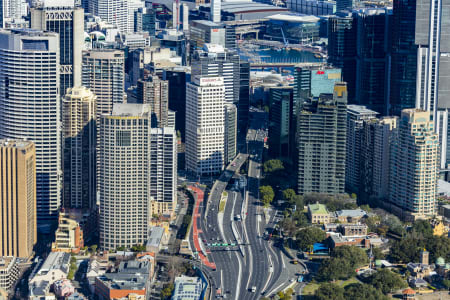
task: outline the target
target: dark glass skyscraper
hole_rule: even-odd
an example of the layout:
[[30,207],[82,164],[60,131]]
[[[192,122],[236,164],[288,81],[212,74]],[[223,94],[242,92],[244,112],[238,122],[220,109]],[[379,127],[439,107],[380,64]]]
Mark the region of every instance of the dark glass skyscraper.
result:
[[415,107],[417,67],[417,46],[415,43],[416,7],[416,0],[394,0],[393,5],[392,38],[391,51],[391,64],[390,107],[389,111],[391,115],[396,115],[400,116],[403,109]]

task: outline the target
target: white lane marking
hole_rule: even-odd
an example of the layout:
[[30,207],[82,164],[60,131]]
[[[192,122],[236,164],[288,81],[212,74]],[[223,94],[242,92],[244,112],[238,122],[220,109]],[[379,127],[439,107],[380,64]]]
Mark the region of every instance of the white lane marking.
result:
[[238,299],[240,292],[241,283],[242,275],[242,268],[241,261],[239,256],[235,251],[235,254],[238,260],[239,268],[237,284],[236,289],[236,295],[235,299],[238,300],[239,298]]
[[262,290],[263,293],[266,289],[273,275],[273,263],[270,255],[268,255],[269,261],[269,266],[272,266],[269,269],[269,275],[265,284]]

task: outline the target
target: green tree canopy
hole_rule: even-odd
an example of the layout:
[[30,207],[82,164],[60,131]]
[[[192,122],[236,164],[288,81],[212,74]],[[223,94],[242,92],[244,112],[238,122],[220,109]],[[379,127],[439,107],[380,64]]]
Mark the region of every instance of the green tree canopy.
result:
[[324,283],[319,286],[315,293],[315,296],[317,300],[345,300],[344,292],[343,288],[335,284],[331,283]]
[[269,206],[270,204],[273,200],[275,195],[272,187],[267,185],[268,186],[261,186],[259,192],[260,190],[260,195],[263,203],[265,207]]
[[389,298],[382,293],[382,292],[367,284],[357,283],[346,285],[344,295],[345,299],[350,300],[362,300],[360,299],[369,300],[388,300]]
[[406,283],[401,276],[387,269],[382,269],[374,273],[370,278],[369,283],[378,290],[382,291],[385,294],[395,291],[395,290],[407,287]]
[[353,267],[351,261],[345,259],[339,258],[330,258],[332,259],[323,260],[319,269],[317,273],[317,277],[319,281],[326,282],[326,281],[345,280],[356,275],[355,269]]
[[350,262],[352,268],[355,269],[365,265],[369,262],[367,253],[362,249],[358,247],[354,246],[343,245],[343,246],[338,247],[334,248],[334,249],[331,254],[333,258],[340,258],[346,260]]
[[419,235],[423,235],[425,237],[429,237],[433,235],[433,229],[430,223],[426,220],[419,220],[415,221],[412,227],[412,231]]
[[273,159],[266,161],[263,165],[264,172],[266,173],[270,173],[284,170],[284,166],[282,161],[277,159]]
[[314,227],[309,227],[302,230],[298,231],[296,235],[298,248],[304,251],[308,251],[315,244],[313,243],[322,242],[326,237],[326,233],[322,230],[320,228]]
[[292,189],[285,189],[283,192],[283,197],[286,201],[290,202],[292,198],[293,199],[296,195],[296,192]]

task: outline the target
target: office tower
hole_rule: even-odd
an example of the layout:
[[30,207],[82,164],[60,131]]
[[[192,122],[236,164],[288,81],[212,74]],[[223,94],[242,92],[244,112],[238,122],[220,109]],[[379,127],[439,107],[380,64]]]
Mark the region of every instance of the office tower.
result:
[[162,80],[156,75],[150,75],[145,79],[139,79],[137,83],[137,99],[138,103],[149,104],[151,108],[152,118],[152,127],[166,127],[168,120],[168,111],[169,93],[168,81]]
[[246,134],[249,121],[250,96],[250,63],[246,61],[240,61],[240,76],[239,97],[239,101],[237,105],[238,109],[238,132]]
[[417,45],[415,44],[416,16],[416,1],[406,0],[393,0],[392,34],[391,57],[390,114],[400,116],[403,109],[415,107],[416,91],[417,59]]
[[217,23],[221,22],[221,0],[211,0],[210,7],[210,20],[215,23]]
[[176,30],[178,30],[180,14],[180,4],[178,1],[174,1],[172,4],[172,28]]
[[226,51],[221,45],[213,44],[204,44],[203,49],[195,51],[192,61],[191,72],[193,77],[195,76],[210,77],[223,77],[225,86],[225,102],[228,103],[238,104],[239,100],[240,86],[240,56],[234,51]]
[[224,117],[225,87],[223,77],[204,77],[197,76],[193,78],[193,82],[187,84],[186,91],[186,170],[200,176],[217,174],[222,171],[224,163]]
[[36,151],[36,174],[37,216],[39,225],[46,225],[49,219],[56,219],[61,202],[61,181],[62,177],[61,164],[61,102],[59,94],[59,39],[58,34],[26,29],[12,31],[0,30],[0,82],[0,138],[22,139],[27,138],[35,143]]
[[168,214],[173,216],[175,208],[177,204],[177,138],[174,128],[166,127],[162,128],[152,128],[150,132],[150,186],[151,206],[150,215],[158,214],[156,215]]
[[372,118],[363,122],[361,137],[360,164],[360,188],[358,192],[358,203],[368,203],[380,206],[384,204],[389,195],[390,173],[390,166],[391,146],[398,132],[397,128],[398,117],[392,117]]
[[45,1],[43,6],[31,8],[31,28],[47,31],[55,32],[59,34],[60,76],[60,93],[63,98],[69,88],[81,85],[81,73],[82,53],[84,42],[84,11],[81,7],[76,7],[71,3],[56,1]]
[[357,20],[358,26],[357,33],[357,57],[356,96],[355,103],[367,106],[367,108],[374,110],[383,115],[388,115],[389,90],[390,52],[390,38],[391,30],[392,10],[388,8],[369,8],[360,10],[353,15]]
[[336,0],[336,12],[340,12],[346,10],[352,11],[353,7],[353,0]]
[[294,67],[294,89],[293,93],[294,97],[294,108],[297,109],[301,108],[302,102],[310,97],[317,97],[321,94],[326,93],[333,93],[334,89],[336,83],[342,81],[342,74],[341,69],[333,67],[326,64],[320,63],[316,65],[307,64]]
[[270,88],[269,101],[269,133],[268,137],[269,143],[269,152],[272,157],[281,157],[290,158],[295,148],[294,146],[295,138],[295,126],[293,126],[293,87],[277,87],[275,88]]
[[416,22],[415,43],[418,47],[417,62],[416,105],[417,108],[426,110],[431,113],[435,131],[439,134],[440,146],[440,160],[439,167],[447,173],[445,177],[448,177],[448,166],[450,162],[449,137],[448,131],[449,123],[450,97],[449,99],[450,89],[450,21],[448,17],[450,14],[450,2],[443,0],[437,0],[429,2],[421,0],[416,1]]
[[187,54],[186,46],[187,44],[186,34],[182,31],[171,29],[168,30],[163,30],[158,33],[157,38],[160,43],[161,47],[165,48],[169,48],[171,51],[175,52],[176,55],[181,57],[181,65],[185,66],[187,62],[186,58]]
[[151,36],[155,36],[156,29],[156,15],[155,11],[151,8],[140,8],[135,12],[135,16],[134,31],[137,32],[146,32]]
[[298,117],[298,137],[298,194],[315,193],[339,194],[344,192],[345,182],[346,129],[346,120],[347,88],[345,82],[336,83],[333,94],[322,94],[317,98],[309,98],[303,104],[303,108]]
[[123,103],[125,94],[124,89],[125,80],[124,79],[124,67],[125,63],[124,56],[124,52],[120,50],[106,49],[94,49],[83,52],[82,80],[82,85],[91,90],[92,93],[97,96],[97,105],[96,109],[98,121],[102,114],[110,114],[112,110],[113,104],[119,103]]
[[100,247],[106,250],[115,249],[120,246],[130,247],[137,244],[144,244],[148,237],[148,229],[150,218],[150,205],[151,201],[150,188],[150,171],[151,153],[150,149],[151,119],[150,106],[145,104],[114,104],[112,112],[101,116],[100,123],[98,162],[99,166],[97,179],[100,204],[99,230],[100,234]]
[[190,54],[192,55],[195,50],[201,49],[205,43],[218,44],[229,50],[236,49],[236,40],[235,27],[221,23],[218,24],[210,21],[204,20],[196,20],[191,23],[189,27],[190,35]]
[[237,151],[237,109],[235,105],[230,103],[225,103],[224,108],[224,160],[225,164],[226,164],[233,160],[236,155]]
[[134,27],[136,20],[136,12],[139,10],[145,9],[145,1],[139,0],[127,0],[128,19],[127,20],[128,23],[127,28],[128,28],[127,32],[130,33],[134,32]]
[[346,150],[346,156],[345,177],[347,190],[357,193],[360,189],[360,182],[361,174],[364,170],[361,169],[361,165],[362,137],[365,122],[372,119],[376,118],[378,113],[363,106],[357,105],[347,105],[347,127]]
[[435,132],[433,122],[430,118],[429,112],[419,109],[404,109],[399,124],[399,133],[397,138],[392,145],[391,156],[391,163],[389,200],[392,211],[405,219],[420,217],[430,217],[436,214],[436,202],[439,149],[439,141],[438,136]]
[[189,8],[187,4],[184,3],[181,5],[182,9],[182,27],[183,31],[189,31]]
[[340,13],[335,16],[329,18],[328,25],[329,23],[328,38],[328,63],[332,64],[333,66],[342,70],[342,80],[347,83],[348,91],[348,103],[355,103],[356,81],[356,77],[357,73],[356,68],[357,40],[357,21],[352,17],[352,13]]
[[92,7],[90,12],[99,17],[104,21],[110,24],[116,25],[117,27],[122,33],[129,32],[128,23],[128,0],[92,0]]
[[176,116],[175,121],[176,119],[175,129],[180,132],[182,141],[185,142],[186,108],[186,84],[189,79],[189,74],[187,74],[185,69],[174,69],[168,70],[164,70],[163,77],[164,80],[168,81],[169,91],[169,103],[168,105],[170,110],[175,112]]
[[91,91],[84,87],[69,88],[63,102],[63,127],[64,149],[64,207],[79,208],[94,209],[96,204],[96,137],[96,97]]
[[4,139],[0,141],[0,166],[1,202],[2,212],[0,215],[0,256],[14,256],[23,258],[27,258],[31,256],[33,251],[33,247],[37,240],[36,211],[36,153],[34,144],[28,141]]

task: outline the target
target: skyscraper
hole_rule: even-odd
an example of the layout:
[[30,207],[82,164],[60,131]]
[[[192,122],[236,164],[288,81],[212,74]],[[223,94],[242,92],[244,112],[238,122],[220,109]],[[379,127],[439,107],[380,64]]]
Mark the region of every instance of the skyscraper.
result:
[[346,172],[345,176],[346,184],[346,188],[350,191],[357,193],[360,189],[361,171],[361,163],[362,138],[364,123],[369,120],[376,118],[378,113],[363,106],[357,105],[347,105],[347,123],[346,158]]
[[199,75],[203,77],[217,77],[219,76],[224,78],[225,90],[225,102],[232,103],[237,105],[239,101],[240,85],[240,56],[234,51],[228,51],[223,46],[215,44],[204,44],[202,50],[195,51],[192,61],[192,77]]
[[295,143],[295,126],[293,126],[294,118],[293,114],[294,110],[293,103],[293,87],[276,87],[270,89],[269,100],[269,153],[274,157],[283,157],[287,158],[291,157],[295,148],[293,144]]
[[119,30],[124,33],[129,32],[130,28],[128,28],[128,0],[92,0],[90,4],[91,6],[90,12],[99,17],[103,20],[111,24],[116,25]]
[[148,32],[150,36],[155,36],[156,16],[156,12],[151,8],[139,8],[135,13],[135,18],[134,31],[137,32]]
[[346,10],[347,10],[351,11],[353,7],[353,0],[336,0],[336,12],[340,12]]
[[237,105],[238,109],[238,132],[246,134],[249,121],[250,96],[250,63],[246,61],[240,61],[240,78],[239,97],[239,101]]
[[168,90],[169,92],[168,82],[160,79],[157,75],[150,75],[145,79],[139,79],[137,83],[137,99],[138,103],[150,104],[152,115],[152,127],[166,127],[168,123],[168,110],[169,112],[168,103],[169,97]]
[[217,23],[221,22],[221,1],[223,0],[211,0],[210,7],[210,13],[211,21],[215,23]]
[[225,87],[223,77],[205,77],[195,76],[193,82],[187,84],[186,91],[186,170],[200,176],[205,175],[217,174],[222,171],[224,163],[224,115]]
[[333,94],[322,94],[317,98],[309,98],[303,104],[303,108],[298,117],[298,137],[298,194],[315,193],[339,194],[344,192],[345,182],[346,129],[346,118],[347,88],[345,82],[336,83]]
[[36,155],[34,143],[28,141],[12,140],[0,140],[0,189],[2,194],[1,201],[2,212],[0,215],[0,256],[13,256],[25,258],[30,257],[33,251],[33,247],[37,240],[36,211]]
[[231,161],[235,158],[237,150],[237,109],[235,105],[230,103],[225,103],[224,106],[224,159],[225,165]]
[[431,1],[419,0],[416,3],[416,20],[415,43],[418,47],[417,62],[416,105],[417,108],[426,110],[431,113],[435,131],[439,134],[440,146],[440,161],[439,165],[442,170],[448,169],[450,161],[449,137],[448,130],[449,126],[450,96],[450,18],[450,2],[446,0],[435,0]]
[[416,0],[393,0],[393,7],[392,35],[391,56],[390,114],[400,116],[403,109],[415,107],[416,91],[417,59],[417,45],[415,44],[416,16]]
[[125,94],[124,89],[125,80],[124,77],[124,64],[125,66],[124,52],[120,50],[104,49],[94,49],[83,52],[82,80],[82,85],[91,90],[97,97],[97,105],[96,109],[98,121],[102,114],[110,114],[112,110],[113,104],[119,103],[123,103]]
[[61,181],[62,177],[61,162],[61,104],[59,86],[59,39],[58,34],[26,29],[12,31],[0,30],[0,85],[0,138],[22,139],[26,138],[35,142],[36,152],[36,175],[37,215],[39,225],[45,225],[49,219],[56,219],[61,202]]
[[31,28],[47,31],[55,32],[59,34],[60,59],[60,92],[61,96],[65,96],[68,88],[81,85],[81,73],[82,53],[84,38],[84,9],[74,6],[73,2],[68,5],[67,2],[53,1],[45,1],[41,7],[31,8]]
[[150,188],[151,204],[150,215],[158,214],[156,215],[167,214],[173,216],[177,202],[177,138],[174,128],[165,127],[163,128],[152,128],[150,132]]
[[150,166],[152,152],[150,151],[151,121],[150,106],[145,104],[115,104],[111,113],[102,115],[100,121],[98,164],[98,188],[100,204],[100,217],[99,221],[100,243],[101,248],[107,250],[114,249],[120,246],[130,247],[137,244],[143,244],[147,239],[150,214],[151,192],[150,188],[151,174]]
[[96,96],[89,90],[84,87],[69,88],[63,102],[63,126],[64,148],[64,206],[68,207],[94,209],[96,202],[96,137]]
[[391,210],[405,219],[420,217],[429,217],[436,214],[436,201],[439,149],[439,141],[438,136],[434,131],[434,127],[433,122],[430,118],[429,112],[418,109],[404,109],[399,124],[399,133],[397,138],[392,145],[391,158],[390,182],[389,201],[391,206]]

